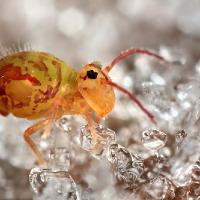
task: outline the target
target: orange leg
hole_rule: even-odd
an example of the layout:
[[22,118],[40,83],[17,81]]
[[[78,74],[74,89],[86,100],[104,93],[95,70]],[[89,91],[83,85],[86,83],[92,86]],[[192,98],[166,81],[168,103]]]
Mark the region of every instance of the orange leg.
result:
[[[50,110],[49,111],[49,116],[48,114],[49,118],[48,116],[49,121],[48,125],[44,128],[44,133],[43,131],[42,138],[44,139],[48,138],[49,135],[51,131],[52,127],[52,125],[58,117],[57,114],[58,116],[59,107],[58,109],[59,105],[62,105],[63,101],[64,100],[59,97],[57,97],[54,101],[54,102]],[[61,117],[60,115],[59,117]]]
[[96,130],[95,130],[93,121],[91,117],[90,112],[86,112],[85,114],[86,120],[88,124],[88,127],[91,133],[92,138],[96,141],[97,141],[97,135]]
[[27,129],[26,130],[24,133],[24,138],[25,140],[28,144],[32,150],[33,152],[36,156],[38,160],[39,164],[44,165],[46,164],[46,162],[41,153],[38,149],[36,145],[32,140],[30,137],[32,135],[38,131],[39,130],[43,128],[48,125],[49,121],[49,119],[45,119],[47,120],[44,120],[35,124]]
[[101,118],[95,114],[93,118],[93,119],[96,124],[100,124],[100,123],[102,119],[103,118]]
[[95,125],[95,121],[97,124],[98,125],[101,120],[102,119],[97,117],[93,119],[90,114],[90,112],[86,112],[85,116],[88,124],[88,127],[90,131],[92,138],[95,143],[94,147],[90,149],[93,153],[98,154],[102,151],[102,148],[101,139],[103,139],[101,135],[98,135],[94,125]]

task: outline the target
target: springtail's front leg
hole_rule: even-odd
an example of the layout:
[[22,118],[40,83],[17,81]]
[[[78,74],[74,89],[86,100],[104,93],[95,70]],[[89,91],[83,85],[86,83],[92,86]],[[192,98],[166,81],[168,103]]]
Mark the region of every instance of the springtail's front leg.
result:
[[85,114],[86,120],[88,125],[88,129],[89,129],[93,140],[96,142],[97,142],[97,135],[94,122],[93,121],[89,111],[88,110]]

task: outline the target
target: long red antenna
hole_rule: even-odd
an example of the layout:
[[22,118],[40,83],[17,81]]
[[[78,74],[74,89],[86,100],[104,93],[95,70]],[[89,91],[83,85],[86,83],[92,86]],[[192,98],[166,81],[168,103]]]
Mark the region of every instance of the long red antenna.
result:
[[134,48],[130,48],[132,49],[129,49],[123,52],[112,61],[110,65],[106,66],[103,70],[106,74],[107,73],[112,69],[115,64],[119,62],[126,57],[127,57],[134,54],[141,54],[156,58],[157,59],[161,61],[159,62],[162,62],[167,63],[167,62],[164,58],[157,54],[148,50],[144,49]]
[[154,119],[153,113],[152,115],[142,104],[136,97],[127,90],[124,88],[115,83],[110,80],[107,79],[106,81],[107,83],[108,84],[116,88],[129,96],[130,99],[136,103],[139,107],[148,117],[155,125],[156,123],[156,121]]

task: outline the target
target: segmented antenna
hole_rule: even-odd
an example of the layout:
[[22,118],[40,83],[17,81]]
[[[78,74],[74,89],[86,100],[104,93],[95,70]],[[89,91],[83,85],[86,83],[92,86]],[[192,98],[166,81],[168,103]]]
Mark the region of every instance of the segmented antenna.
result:
[[137,54],[141,54],[149,56],[154,58],[158,60],[162,63],[168,63],[163,57],[151,51],[144,49],[136,48],[133,48],[129,49],[123,52],[112,61],[110,65],[107,66],[102,70],[106,73],[108,73],[114,66],[116,64],[125,58],[131,55]]

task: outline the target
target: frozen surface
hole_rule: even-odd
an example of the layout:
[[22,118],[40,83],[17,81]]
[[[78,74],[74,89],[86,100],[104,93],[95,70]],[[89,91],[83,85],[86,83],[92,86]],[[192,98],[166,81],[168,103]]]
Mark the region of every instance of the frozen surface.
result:
[[46,168],[38,166],[33,155],[23,140],[22,134],[25,129],[35,122],[18,119],[12,116],[4,117],[0,116],[0,199],[30,199],[41,200],[45,199],[110,200],[132,199],[141,200],[200,200],[200,64],[200,2],[196,0],[168,0],[164,1],[156,0],[152,1],[138,0],[85,1],[27,0],[4,1],[0,0],[0,41],[4,47],[0,47],[1,56],[6,55],[9,51],[25,49],[29,49],[29,42],[33,49],[46,51],[52,53],[77,69],[86,63],[99,60],[105,66],[123,50],[133,47],[143,47],[157,51],[171,63],[167,65],[163,65],[153,59],[140,55],[128,58],[117,65],[110,74],[111,79],[134,93],[154,115],[158,125],[153,125],[141,111],[124,95],[116,91],[117,102],[113,111],[99,126],[94,127],[98,134],[97,140],[93,140],[85,122],[80,116],[65,116],[53,124],[51,135],[45,139],[36,134],[33,138],[48,161]]

